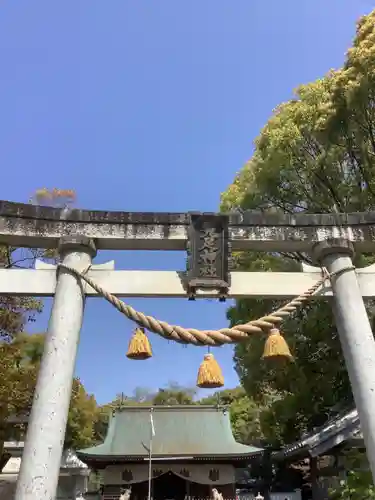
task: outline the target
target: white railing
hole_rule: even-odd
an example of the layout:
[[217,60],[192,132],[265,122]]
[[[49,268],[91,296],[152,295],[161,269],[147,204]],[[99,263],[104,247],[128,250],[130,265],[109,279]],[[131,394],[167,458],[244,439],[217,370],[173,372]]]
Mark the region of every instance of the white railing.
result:
[[[294,492],[271,492],[270,495],[271,500],[301,500],[301,493],[300,491],[296,491]],[[247,494],[243,495],[238,495],[235,500],[255,500],[256,498],[256,494]]]
[[295,491],[297,492],[289,492],[275,493],[271,493],[271,500],[301,500],[301,492],[299,491]]
[[[301,493],[299,490],[294,492],[271,492],[270,496],[271,500],[301,500]],[[255,500],[257,495],[258,494],[247,494],[243,495],[239,495],[232,498],[223,496],[223,500]],[[101,497],[97,497],[104,500],[119,500],[119,494],[112,493],[108,493]],[[187,497],[183,500],[212,500],[212,498],[206,497]],[[135,497],[139,500],[147,500],[147,498],[143,498]],[[173,495],[171,495],[171,500],[173,499]],[[94,498],[94,496],[90,496],[89,498]],[[132,500],[132,497],[129,498]]]
[[24,448],[24,441],[18,441],[12,440],[14,441],[5,441],[4,444],[4,448],[6,449],[10,449],[14,448],[19,449]]

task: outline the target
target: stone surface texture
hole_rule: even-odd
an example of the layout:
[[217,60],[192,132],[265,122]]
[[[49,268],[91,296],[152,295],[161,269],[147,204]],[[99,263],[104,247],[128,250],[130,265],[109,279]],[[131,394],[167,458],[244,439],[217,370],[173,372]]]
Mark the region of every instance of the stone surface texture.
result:
[[[44,248],[56,248],[61,236],[78,234],[95,240],[98,249],[155,249],[184,250],[186,246],[191,213],[144,213],[95,211],[72,209],[61,209],[0,201],[0,242],[20,246],[30,246]],[[277,251],[304,251],[310,248],[311,243],[333,238],[347,239],[362,251],[375,251],[375,212],[350,214],[318,214],[272,215],[254,212],[229,213],[229,235],[233,250],[246,249]]]

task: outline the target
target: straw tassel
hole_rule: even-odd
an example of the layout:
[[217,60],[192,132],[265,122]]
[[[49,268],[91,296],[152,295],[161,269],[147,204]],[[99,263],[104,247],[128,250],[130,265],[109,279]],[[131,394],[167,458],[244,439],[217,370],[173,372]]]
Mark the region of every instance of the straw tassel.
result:
[[210,389],[215,388],[219,388],[224,386],[224,380],[221,369],[219,365],[212,354],[209,353],[204,356],[204,359],[199,368],[197,379],[197,386],[200,388],[205,388]]
[[150,343],[148,337],[146,336],[144,328],[138,327],[134,332],[132,337],[129,342],[128,349],[126,356],[130,359],[137,360],[144,360],[152,357],[152,351]]
[[294,360],[287,343],[285,339],[277,328],[272,328],[269,332],[268,337],[265,343],[264,350],[262,358],[286,358],[289,360]]

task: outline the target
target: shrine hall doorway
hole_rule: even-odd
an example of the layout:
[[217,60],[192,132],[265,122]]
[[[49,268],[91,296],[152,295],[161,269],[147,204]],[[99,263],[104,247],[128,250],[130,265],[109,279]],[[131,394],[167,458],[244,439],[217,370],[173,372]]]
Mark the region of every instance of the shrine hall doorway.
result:
[[180,500],[184,500],[186,493],[187,493],[186,482],[184,479],[176,475],[171,472],[168,472],[158,477],[153,479],[152,484],[152,496],[154,500],[164,500],[169,499]]

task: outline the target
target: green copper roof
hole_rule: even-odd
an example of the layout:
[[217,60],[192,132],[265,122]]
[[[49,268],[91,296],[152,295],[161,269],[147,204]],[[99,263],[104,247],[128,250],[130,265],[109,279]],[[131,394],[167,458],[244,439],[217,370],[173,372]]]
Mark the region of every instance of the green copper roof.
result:
[[[221,408],[190,405],[192,406],[155,406],[152,411],[155,433],[152,442],[153,457],[163,457],[167,458],[188,457],[194,458],[205,457],[245,457],[261,452],[260,448],[244,445],[235,441],[232,433],[228,411]],[[151,432],[150,407],[126,407],[115,411],[110,421],[108,431],[104,443],[94,447],[78,451],[77,456],[82,459],[92,459],[124,457],[147,458]]]

